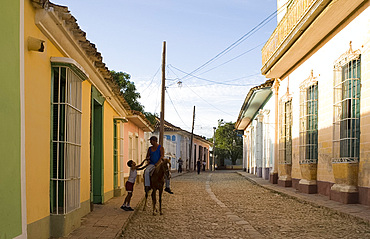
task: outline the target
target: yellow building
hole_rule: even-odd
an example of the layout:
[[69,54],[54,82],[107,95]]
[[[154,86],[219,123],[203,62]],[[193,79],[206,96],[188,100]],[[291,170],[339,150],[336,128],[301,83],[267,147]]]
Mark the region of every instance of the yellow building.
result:
[[93,44],[86,39],[86,33],[81,30],[67,8],[53,4],[45,0],[25,0],[24,5],[24,33],[25,51],[24,55],[25,89],[25,141],[26,175],[27,233],[29,238],[44,238],[64,236],[79,226],[81,217],[93,210],[94,203],[103,203],[115,196],[122,195],[124,182],[128,172],[126,163],[129,158],[124,155],[132,137],[138,140],[131,144],[131,153],[139,160],[140,145],[143,141],[144,132],[153,130],[144,116],[132,111],[124,99],[118,87],[114,82],[108,69],[102,61],[102,57]]
[[303,193],[318,193],[328,196],[330,199],[344,203],[358,203],[370,205],[370,168],[369,145],[370,134],[366,129],[370,123],[369,113],[370,81],[370,9],[368,0],[355,0],[351,1],[341,0],[334,1],[328,0],[278,0],[279,23],[262,50],[262,74],[271,79],[275,79],[274,96],[278,101],[278,115],[275,119],[278,151],[276,163],[278,176],[278,184],[282,186],[292,186]]

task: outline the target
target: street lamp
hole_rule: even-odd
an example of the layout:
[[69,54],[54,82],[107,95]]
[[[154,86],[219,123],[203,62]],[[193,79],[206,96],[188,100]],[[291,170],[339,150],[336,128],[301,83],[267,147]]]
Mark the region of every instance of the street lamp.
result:
[[213,139],[213,171],[215,171],[215,147],[216,149],[215,144],[215,133],[216,127],[213,127],[214,132]]

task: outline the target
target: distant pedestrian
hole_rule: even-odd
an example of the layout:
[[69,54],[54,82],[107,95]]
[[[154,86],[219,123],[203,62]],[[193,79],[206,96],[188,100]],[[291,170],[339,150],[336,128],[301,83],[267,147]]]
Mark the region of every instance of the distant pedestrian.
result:
[[198,174],[200,174],[201,166],[201,162],[199,158],[197,161],[197,170]]
[[178,173],[182,173],[182,169],[183,161],[180,157],[178,160]]
[[133,160],[129,160],[127,163],[128,167],[130,167],[130,171],[128,179],[125,185],[125,188],[127,192],[127,195],[122,206],[120,208],[126,211],[133,211],[133,210],[130,206],[130,201],[132,197],[133,193],[134,184],[137,176],[137,170],[141,170],[145,168],[147,166],[141,167],[145,161],[144,160],[141,164],[137,165],[136,164]]
[[206,161],[204,159],[203,161],[203,171],[205,171],[206,165]]

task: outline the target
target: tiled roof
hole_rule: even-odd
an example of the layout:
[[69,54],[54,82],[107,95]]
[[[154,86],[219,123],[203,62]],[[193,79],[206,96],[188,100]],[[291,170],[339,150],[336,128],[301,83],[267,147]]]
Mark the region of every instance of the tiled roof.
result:
[[51,3],[49,0],[31,0],[34,7],[36,8],[53,9],[56,14],[63,23],[65,28],[70,32],[74,39],[80,46],[102,76],[111,89],[113,93],[119,101],[124,109],[132,114],[131,109],[129,105],[124,98],[122,93],[119,87],[113,78],[108,68],[103,61],[102,62],[103,58],[100,52],[98,52],[95,44],[86,39],[86,32],[80,29],[76,19],[70,12],[66,6],[62,6]]
[[142,112],[134,110],[131,110],[131,112],[133,115],[137,115],[141,117],[147,124],[153,128],[155,127],[151,124],[151,123]]

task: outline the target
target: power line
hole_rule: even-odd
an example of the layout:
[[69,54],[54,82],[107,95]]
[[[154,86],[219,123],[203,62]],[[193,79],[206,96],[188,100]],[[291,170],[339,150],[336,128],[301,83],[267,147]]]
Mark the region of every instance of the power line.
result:
[[[184,113],[188,114],[192,114],[192,112],[190,112],[189,108],[184,106],[185,105],[183,105],[181,100],[178,100],[177,106],[178,105],[180,105],[182,109],[182,111],[188,111]],[[199,119],[198,117],[198,121],[203,124],[205,124],[200,117]],[[180,92],[174,92],[175,95],[178,96],[180,95]],[[172,89],[176,90],[180,89],[178,87],[173,87]]]
[[214,57],[209,60],[205,63],[191,72],[189,75],[191,75],[203,68],[207,65],[211,63],[213,61],[217,59],[223,55],[227,53],[247,39],[247,36],[252,35],[252,31],[253,33],[255,29],[259,29],[261,28],[257,28],[266,22],[266,21],[268,22],[273,19],[271,18],[277,14],[278,10],[276,10],[256,26],[249,31],[225,49],[219,53]]
[[166,88],[166,92],[174,109],[180,119],[184,125],[186,125],[179,114],[170,96],[168,91],[167,90]]
[[229,84],[221,82],[214,81],[203,78],[196,76],[195,76],[190,73],[188,73],[179,69],[178,68],[171,65],[168,65],[171,67],[187,75],[191,76],[200,80],[201,80],[214,83],[215,84],[225,85],[234,86],[250,86],[248,85],[233,84]]
[[230,114],[229,113],[222,110],[209,103],[209,102],[204,99],[194,91],[185,84],[184,85],[189,88],[192,92],[205,102],[217,110],[231,116],[235,116]]
[[241,37],[240,38],[225,49],[212,58],[202,65],[194,70],[188,75],[184,76],[182,79],[192,75],[196,72],[203,68],[207,65],[211,63],[213,61],[219,58],[227,53],[233,49],[247,39],[256,32],[273,19],[273,17],[282,11],[288,3],[289,1],[286,2],[286,3],[279,8],[258,24],[248,32]]
[[206,73],[217,68],[226,64],[234,60],[235,60],[240,57],[254,50],[260,46],[266,43],[264,42],[254,47],[239,55],[223,63],[208,70],[203,72],[200,74],[199,75],[205,74]]
[[157,71],[156,72],[152,78],[151,77],[151,82],[149,84],[142,92],[143,93],[148,89],[153,82],[153,81],[155,77],[158,73],[161,67],[158,67]]

